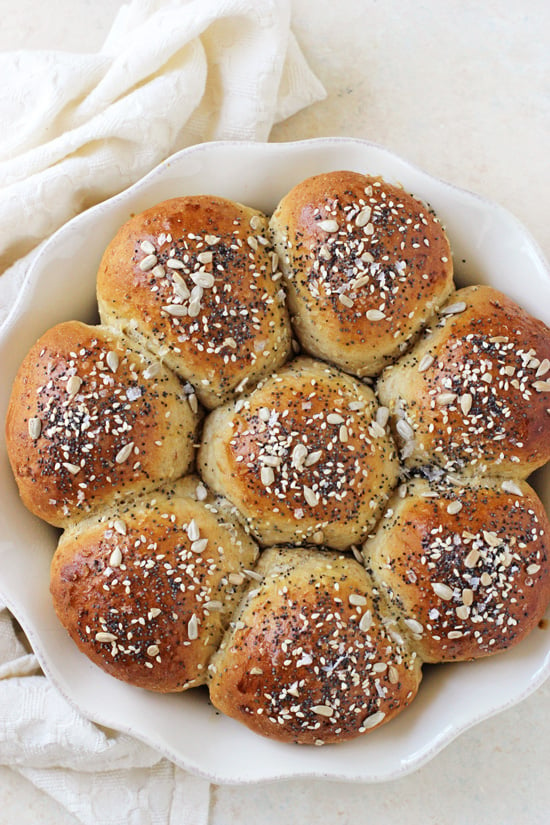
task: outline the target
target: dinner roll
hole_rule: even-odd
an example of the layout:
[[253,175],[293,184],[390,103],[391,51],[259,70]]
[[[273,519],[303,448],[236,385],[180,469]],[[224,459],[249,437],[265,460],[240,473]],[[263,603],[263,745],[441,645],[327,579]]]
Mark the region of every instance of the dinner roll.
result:
[[549,524],[543,506],[533,490],[526,482],[488,478],[461,484],[435,483],[417,477],[408,482],[406,494],[395,494],[374,536],[365,543],[363,550],[366,563],[381,591],[402,615],[412,633],[420,658],[429,662],[473,659],[503,651],[523,639],[540,621],[550,601]]
[[339,370],[312,359],[300,357],[280,370],[243,399],[214,410],[206,420],[197,460],[200,473],[209,486],[232,501],[244,516],[252,532],[262,544],[301,543],[306,540],[342,549],[358,541],[370,528],[397,479],[398,468],[394,443],[384,427],[388,411],[379,409],[371,389]]
[[209,667],[209,685],[211,701],[219,710],[245,724],[255,732],[281,741],[319,745],[353,738],[388,721],[408,705],[416,695],[421,676],[421,664],[417,655],[392,633],[393,616],[373,591],[371,582],[363,567],[352,558],[305,548],[272,548],[263,552],[256,570],[262,580],[252,583]]
[[297,337],[306,351],[359,376],[376,374],[403,350],[452,289],[452,258],[445,232],[429,207],[400,188],[381,179],[349,171],[338,171],[307,178],[283,197],[272,218],[270,225],[287,284],[289,304]]
[[97,290],[100,314],[103,322],[115,326],[154,352],[181,377],[191,383],[205,406],[214,408],[246,385],[250,386],[282,364],[290,352],[290,329],[276,256],[267,240],[268,226],[266,217],[256,210],[222,198],[207,196],[190,196],[165,201],[134,217],[122,226],[104,254],[98,273]]
[[80,517],[110,505],[122,496],[135,495],[185,474],[193,461],[198,416],[185,399],[180,381],[156,359],[138,350],[119,334],[102,326],[90,326],[74,321],[57,325],[43,335],[25,357],[13,386],[6,420],[6,435],[8,454],[23,502],[29,510],[51,524],[63,527]]
[[71,526],[62,536],[51,566],[51,592],[58,617],[78,647],[96,664],[114,677],[137,686],[160,692],[179,691],[204,683],[208,660],[219,644],[247,575],[257,556],[257,547],[240,525],[231,509],[221,501],[215,501],[198,478],[189,478],[138,499],[123,508],[115,508]]
[[402,450],[402,457],[408,466],[438,465],[448,471],[476,475],[487,473],[511,477],[525,477],[550,459],[550,330],[543,322],[535,319],[508,297],[487,286],[474,286],[457,291],[441,311],[431,327],[413,349],[393,366],[387,368],[378,383],[379,399],[391,410],[394,429]]

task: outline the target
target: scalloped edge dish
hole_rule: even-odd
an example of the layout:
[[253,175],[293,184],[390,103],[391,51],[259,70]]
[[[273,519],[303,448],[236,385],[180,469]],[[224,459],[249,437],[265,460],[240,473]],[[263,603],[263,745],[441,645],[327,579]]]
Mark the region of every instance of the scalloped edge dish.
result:
[[[0,459],[0,593],[25,630],[46,674],[70,703],[92,721],[137,737],[183,768],[217,783],[240,783],[306,777],[345,781],[378,782],[398,778],[420,767],[471,726],[527,697],[550,676],[550,637],[548,629],[537,629],[525,640],[507,653],[477,662],[428,667],[417,698],[405,714],[366,737],[323,748],[301,747],[266,740],[213,709],[203,688],[182,694],[159,695],[126,685],[105,674],[81,654],[56,619],[49,593],[49,565],[56,543],[56,531],[29,514],[21,504],[3,444]],[[120,225],[133,214],[170,197],[189,194],[216,194],[269,212],[291,187],[312,174],[339,169],[362,171],[398,183],[431,206],[445,225],[453,251],[458,284],[487,283],[501,290],[550,325],[550,270],[538,248],[522,225],[503,208],[432,177],[382,147],[358,139],[322,138],[294,143],[268,144],[220,142],[193,146],[172,156],[129,189],[73,219],[50,238],[30,268],[17,300],[0,332],[0,354],[4,378],[0,393],[0,409],[4,420],[13,378],[26,352],[39,335],[57,322],[73,319],[96,321],[95,278],[102,252]],[[534,484],[548,510],[550,503],[550,466],[539,472]]]

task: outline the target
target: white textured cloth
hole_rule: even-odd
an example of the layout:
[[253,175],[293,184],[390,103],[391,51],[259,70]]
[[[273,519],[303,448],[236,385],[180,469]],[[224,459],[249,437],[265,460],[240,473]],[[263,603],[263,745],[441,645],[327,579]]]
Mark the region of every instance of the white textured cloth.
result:
[[104,45],[97,54],[24,51],[0,54],[0,123],[4,124],[0,134],[0,251],[0,321],[3,320],[29,262],[28,253],[66,221],[84,209],[124,189],[173,152],[196,142],[224,139],[266,141],[274,124],[324,96],[323,87],[310,71],[290,29],[290,0],[136,0],[121,8]]
[[[127,187],[174,151],[196,142],[219,139],[267,140],[273,124],[324,96],[324,90],[309,69],[290,30],[290,0],[135,0],[122,8],[100,53],[24,52],[0,54],[0,227],[0,322],[4,320],[25,273],[42,240],[77,213]],[[209,801],[209,782],[189,775],[131,737],[106,730],[80,717],[40,672],[38,662],[16,634],[11,617],[0,600],[0,764],[14,768],[67,809],[67,821],[95,825],[207,825]]]
[[71,814],[70,821],[93,825],[207,825],[209,804],[209,782],[190,775],[131,737],[102,728],[82,718],[65,700],[40,672],[36,658],[17,637],[10,614],[0,601],[0,765],[11,767],[57,801]]

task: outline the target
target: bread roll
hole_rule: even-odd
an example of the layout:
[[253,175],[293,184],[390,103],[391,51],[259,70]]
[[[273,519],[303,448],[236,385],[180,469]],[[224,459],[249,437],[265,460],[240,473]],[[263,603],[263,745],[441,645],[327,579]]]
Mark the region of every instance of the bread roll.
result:
[[303,548],[271,548],[262,554],[256,572],[262,580],[252,584],[209,667],[211,701],[219,710],[245,724],[255,732],[281,741],[319,745],[353,738],[388,721],[408,705],[416,694],[421,677],[420,659],[392,631],[394,619],[375,594],[364,568],[354,559],[336,554]]
[[30,511],[53,525],[64,527],[79,518],[108,506],[122,496],[135,495],[183,475],[189,470],[194,457],[193,447],[199,416],[186,400],[179,380],[155,359],[137,349],[117,333],[100,326],[94,327],[74,321],[60,324],[47,331],[30,350],[19,369],[11,394],[6,423],[6,435],[8,454],[23,502]]
[[258,211],[222,198],[207,196],[193,196],[165,201],[136,216],[122,226],[104,254],[98,273],[97,290],[100,314],[103,322],[115,326],[154,352],[181,377],[191,383],[204,406],[215,407],[245,385],[250,386],[282,364],[290,352],[290,328],[275,255],[267,241],[267,218]]
[[208,660],[220,641],[246,577],[246,571],[254,565],[258,550],[226,504],[213,499],[199,479],[189,477],[170,488],[164,488],[123,508],[113,509],[73,525],[62,536],[52,562],[51,575],[51,592],[58,617],[81,651],[106,672],[123,681],[158,692],[180,691],[204,683]]
[[366,563],[381,591],[403,618],[412,632],[417,651],[423,660],[433,662],[474,659],[503,651],[523,639],[540,621],[550,600],[550,526],[542,504],[531,487],[525,482],[489,478],[460,485],[430,483],[420,477],[409,482],[406,496],[395,495],[373,538],[366,542],[363,549]]
[[347,171],[337,171],[308,178],[296,186],[283,198],[272,217],[270,225],[287,284],[289,304],[297,337],[306,351],[359,376],[374,375],[402,351],[452,290],[452,259],[448,241],[431,208],[401,189],[378,178]]
[[200,473],[209,486],[232,501],[244,516],[253,533],[262,544],[302,543],[305,539],[341,550],[358,541],[367,532],[396,482],[398,470],[393,442],[383,426],[388,413],[381,417],[372,390],[348,375],[313,359],[298,358],[265,381],[243,400],[217,409],[206,420],[197,460]]
[[443,309],[431,328],[408,354],[385,371],[379,380],[377,389],[380,400],[391,410],[393,426],[406,464],[414,467],[435,464],[450,472],[458,471],[470,475],[493,474],[511,477],[525,477],[550,459],[550,331],[544,323],[532,317],[506,296],[487,286],[474,286],[457,291]]

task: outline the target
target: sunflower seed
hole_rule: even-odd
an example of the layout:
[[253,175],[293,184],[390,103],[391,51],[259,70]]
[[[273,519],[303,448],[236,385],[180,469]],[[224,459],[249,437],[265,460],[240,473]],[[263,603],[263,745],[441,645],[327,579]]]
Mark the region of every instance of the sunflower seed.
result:
[[41,433],[42,427],[42,423],[40,418],[36,417],[33,417],[28,420],[28,431],[30,438],[34,440],[38,439]]
[[157,263],[157,258],[155,254],[149,254],[139,262],[139,269],[144,272],[152,269]]
[[130,442],[123,446],[117,453],[115,457],[115,461],[117,464],[121,464],[125,462],[130,456],[133,450],[134,446],[134,442]]
[[453,596],[453,591],[451,587],[444,583],[440,582],[432,582],[431,586],[435,594],[440,598],[444,600],[450,600]]
[[319,228],[329,233],[333,233],[338,231],[339,227],[337,221],[330,219],[322,220],[318,223]]

